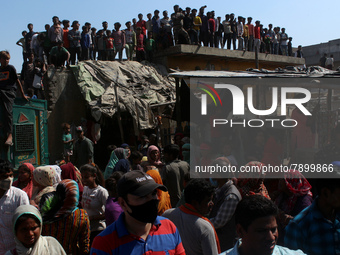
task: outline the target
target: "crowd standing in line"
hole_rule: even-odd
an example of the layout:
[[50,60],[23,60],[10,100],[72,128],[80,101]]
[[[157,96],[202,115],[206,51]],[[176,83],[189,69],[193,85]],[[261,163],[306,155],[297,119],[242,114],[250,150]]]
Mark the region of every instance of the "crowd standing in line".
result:
[[[38,90],[43,88],[43,82],[33,84],[36,75],[41,77],[46,71],[46,66],[51,65],[59,67],[74,65],[83,60],[91,60],[114,61],[118,54],[118,60],[122,60],[124,49],[128,60],[135,60],[139,61],[146,60],[152,63],[155,50],[165,49],[171,46],[182,44],[200,45],[202,46],[245,51],[255,51],[263,53],[290,56],[301,57],[303,56],[292,52],[292,37],[288,37],[285,28],[275,27],[270,23],[267,28],[258,20],[253,25],[253,18],[240,16],[236,17],[234,13],[227,14],[223,16],[215,17],[215,11],[209,11],[205,13],[207,6],[203,6],[197,10],[189,7],[182,9],[176,4],[171,15],[165,9],[160,17],[160,10],[155,10],[153,14],[148,13],[145,21],[142,13],[137,14],[138,19],[134,18],[126,23],[124,29],[119,22],[114,23],[112,31],[107,21],[103,21],[101,30],[93,27],[90,22],[86,22],[82,26],[76,19],[71,23],[68,19],[61,20],[56,15],[52,19],[52,25],[46,23],[44,31],[35,32],[32,23],[27,24],[28,31],[24,30],[22,36],[16,43],[22,47],[24,65],[21,73],[25,93],[28,93],[28,89],[34,89],[34,94],[39,98],[43,98],[43,94],[37,95]],[[40,63],[36,64],[34,59],[39,59]],[[35,70],[38,65],[39,70]]]

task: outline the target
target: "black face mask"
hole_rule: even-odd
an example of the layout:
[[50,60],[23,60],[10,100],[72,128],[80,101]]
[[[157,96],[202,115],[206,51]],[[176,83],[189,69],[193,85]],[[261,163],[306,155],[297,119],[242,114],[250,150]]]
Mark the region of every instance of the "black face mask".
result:
[[137,220],[144,223],[154,223],[154,222],[156,219],[158,212],[158,208],[159,200],[153,199],[141,205],[135,206],[131,205],[127,203],[130,208],[131,208],[132,212],[128,212],[130,216],[131,216]]

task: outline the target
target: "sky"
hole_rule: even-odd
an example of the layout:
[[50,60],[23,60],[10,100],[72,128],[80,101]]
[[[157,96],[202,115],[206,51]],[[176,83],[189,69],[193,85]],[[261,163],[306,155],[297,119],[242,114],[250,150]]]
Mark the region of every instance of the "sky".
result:
[[313,0],[294,0],[276,1],[260,0],[228,1],[224,0],[206,1],[201,0],[163,1],[149,0],[143,1],[129,0],[131,1],[103,0],[96,1],[94,0],[68,1],[62,0],[56,1],[32,0],[28,1],[24,0],[13,0],[9,1],[2,1],[1,6],[0,25],[0,50],[8,50],[11,55],[10,64],[14,65],[19,74],[22,66],[22,48],[15,44],[22,37],[21,32],[27,29],[27,23],[33,23],[35,32],[43,32],[45,24],[52,24],[52,16],[58,16],[60,20],[67,19],[71,21],[78,20],[82,26],[86,22],[90,22],[92,27],[101,28],[102,21],[106,20],[109,24],[109,29],[113,29],[113,24],[120,21],[123,30],[125,27],[124,23],[138,17],[139,12],[143,14],[145,19],[148,12],[152,13],[156,8],[161,12],[166,9],[170,15],[173,11],[173,5],[177,4],[182,8],[189,7],[199,9],[202,5],[207,5],[206,11],[214,10],[216,15],[223,18],[226,14],[235,13],[235,16],[253,17],[253,21],[259,20],[266,28],[270,22],[275,26],[285,27],[287,35],[293,38],[293,47],[297,47],[298,45],[307,46],[321,43],[340,38],[340,29],[335,25],[339,14],[340,6],[340,0],[325,0],[321,1]]

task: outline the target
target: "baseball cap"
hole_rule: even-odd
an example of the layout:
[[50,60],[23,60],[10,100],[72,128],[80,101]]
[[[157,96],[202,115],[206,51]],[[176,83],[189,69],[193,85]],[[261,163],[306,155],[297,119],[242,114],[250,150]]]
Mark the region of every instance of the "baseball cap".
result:
[[156,183],[152,177],[145,173],[141,171],[135,170],[128,172],[122,176],[117,185],[118,196],[121,197],[125,196],[128,194],[130,194],[142,197],[150,193],[156,189],[159,189],[163,191],[167,191],[167,189],[164,185],[158,184]]
[[82,132],[83,131],[82,126],[77,126],[76,129],[77,132]]

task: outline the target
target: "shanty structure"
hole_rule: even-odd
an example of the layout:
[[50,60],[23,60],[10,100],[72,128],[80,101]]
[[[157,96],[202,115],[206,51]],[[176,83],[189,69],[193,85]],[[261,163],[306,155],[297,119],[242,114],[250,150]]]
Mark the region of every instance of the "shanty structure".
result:
[[[175,103],[175,79],[167,76],[167,72],[164,67],[132,61],[82,61],[76,66],[71,66],[71,69],[49,69],[46,82],[50,114],[48,119],[50,134],[50,151],[52,161],[59,159],[63,150],[61,139],[62,133],[61,124],[68,121],[73,127],[82,125],[87,132],[87,136],[97,144],[99,148],[105,148],[114,141],[127,142],[136,138],[141,130],[154,129],[159,126],[159,117],[164,113],[170,116]],[[106,151],[97,153],[107,155]],[[106,138],[100,140],[101,136]]]

